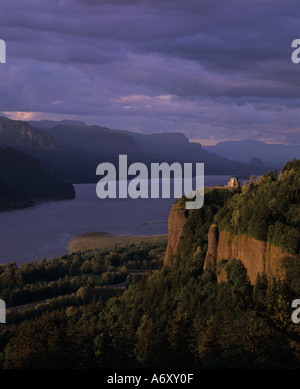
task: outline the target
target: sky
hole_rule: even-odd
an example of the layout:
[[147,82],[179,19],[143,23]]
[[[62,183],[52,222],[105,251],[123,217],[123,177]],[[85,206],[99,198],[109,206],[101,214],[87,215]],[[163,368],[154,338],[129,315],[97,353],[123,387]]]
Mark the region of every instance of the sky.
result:
[[115,129],[135,131],[142,133],[182,132],[191,140],[206,145],[213,145],[221,141],[252,139],[270,143],[300,144],[300,65],[292,62],[292,41],[300,38],[300,4],[297,0],[48,0],[1,0],[0,17],[0,38],[6,42],[6,63],[0,64],[0,114],[19,120],[74,119]]

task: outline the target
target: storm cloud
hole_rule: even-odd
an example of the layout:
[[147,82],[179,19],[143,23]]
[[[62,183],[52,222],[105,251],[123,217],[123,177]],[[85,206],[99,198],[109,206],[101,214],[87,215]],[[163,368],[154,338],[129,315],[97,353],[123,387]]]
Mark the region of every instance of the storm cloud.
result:
[[253,139],[276,143],[300,143],[300,66],[291,61],[291,42],[300,36],[300,5],[294,0],[200,0],[183,1],[177,0],[52,0],[45,2],[34,0],[1,0],[0,37],[7,42],[7,64],[0,64],[1,112],[11,118],[30,119],[54,119],[73,118],[113,128],[150,133],[168,131],[183,131],[188,138],[207,144],[212,144],[225,139]]

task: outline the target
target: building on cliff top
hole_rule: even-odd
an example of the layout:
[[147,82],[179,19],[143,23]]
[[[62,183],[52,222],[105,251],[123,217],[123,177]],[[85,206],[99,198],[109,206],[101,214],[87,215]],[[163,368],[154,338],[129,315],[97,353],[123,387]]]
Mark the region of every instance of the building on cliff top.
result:
[[230,189],[234,188],[238,188],[240,187],[240,183],[237,177],[231,177],[233,178],[229,178],[231,179],[229,180],[227,185],[215,185],[214,188]]
[[240,182],[239,184],[238,178],[234,177],[232,177],[228,182],[227,186],[230,187],[236,188],[240,187]]

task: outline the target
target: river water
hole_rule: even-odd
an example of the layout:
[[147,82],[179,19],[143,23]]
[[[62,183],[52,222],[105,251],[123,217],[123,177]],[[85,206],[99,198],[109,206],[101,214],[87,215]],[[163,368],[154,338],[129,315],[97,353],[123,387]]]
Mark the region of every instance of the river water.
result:
[[[167,234],[168,230],[167,224],[169,212],[175,199],[140,199],[99,199],[96,194],[96,184],[75,184],[76,197],[74,200],[52,201],[38,204],[31,208],[4,212],[0,212],[0,263],[5,263],[13,261],[18,264],[35,260],[40,260],[44,255],[47,259],[53,256],[60,256],[68,252],[68,245],[75,236],[88,232],[103,231],[115,234],[124,234],[144,236],[148,235]],[[222,185],[227,184],[230,176],[205,176],[205,186]]]

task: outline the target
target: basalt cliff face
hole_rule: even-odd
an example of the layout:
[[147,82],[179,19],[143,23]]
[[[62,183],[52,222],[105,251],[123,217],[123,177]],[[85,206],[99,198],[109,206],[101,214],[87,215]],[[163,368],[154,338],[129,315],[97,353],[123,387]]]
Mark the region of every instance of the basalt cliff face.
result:
[[174,204],[170,212],[168,220],[168,243],[166,252],[164,260],[164,266],[169,266],[173,264],[178,260],[180,251],[179,248],[180,241],[182,234],[184,225],[186,221],[186,217],[183,210],[180,209]]
[[[233,235],[225,231],[220,231],[217,225],[212,224],[208,233],[208,247],[205,258],[204,269],[215,271],[219,282],[226,280],[225,270],[217,266],[221,260],[226,260],[230,262],[235,259],[240,261],[246,269],[251,283],[254,284],[258,273],[266,275],[269,279],[272,277],[280,277],[284,275],[284,270],[282,266],[282,260],[287,257],[293,258],[294,256],[281,250],[281,248],[267,242],[257,240],[250,236],[245,234],[240,236]],[[164,261],[164,266],[169,266],[178,261],[180,254],[180,242],[182,235],[184,225],[187,219],[183,210],[173,206],[169,214],[168,237],[168,244]]]
[[250,236],[245,234],[240,236],[236,236],[224,231],[220,231],[217,226],[213,225],[210,229],[208,235],[209,244],[205,259],[204,269],[209,269],[217,272],[218,280],[220,281],[225,280],[225,275],[222,269],[218,269],[218,263],[223,259],[230,261],[234,259],[241,261],[247,271],[251,283],[254,284],[258,273],[266,275],[269,279],[272,277],[282,277],[284,274],[284,270],[282,266],[282,260],[287,257],[293,257],[293,255],[282,251],[280,247],[271,244],[267,242],[257,240]]

